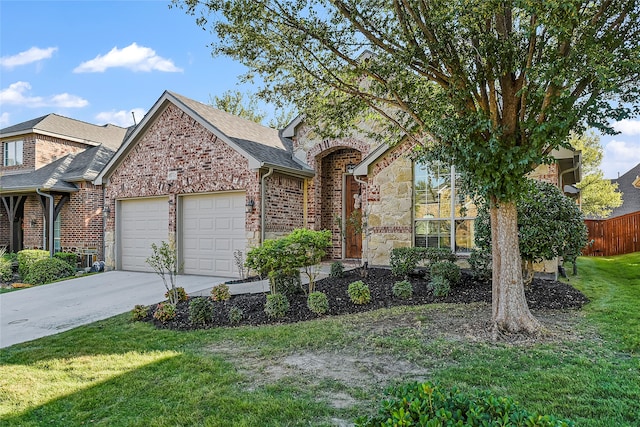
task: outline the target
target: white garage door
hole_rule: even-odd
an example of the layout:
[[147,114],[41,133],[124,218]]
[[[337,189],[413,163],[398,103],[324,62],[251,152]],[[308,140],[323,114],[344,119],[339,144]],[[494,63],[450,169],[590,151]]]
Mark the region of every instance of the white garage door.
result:
[[139,271],[153,271],[145,261],[152,253],[151,244],[155,242],[158,246],[163,241],[168,242],[168,227],[169,209],[168,198],[162,197],[160,198],[150,198],[120,201],[119,212],[120,268],[124,270]]
[[184,196],[181,200],[182,212],[182,256],[185,274],[212,275],[231,277],[237,277],[238,271],[234,261],[234,250],[245,251],[246,242],[245,223],[245,193],[221,193],[219,194],[195,195]]

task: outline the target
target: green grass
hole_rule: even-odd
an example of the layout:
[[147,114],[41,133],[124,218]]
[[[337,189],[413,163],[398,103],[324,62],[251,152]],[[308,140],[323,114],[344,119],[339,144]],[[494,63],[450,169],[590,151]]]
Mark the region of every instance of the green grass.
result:
[[[640,426],[640,358],[637,351],[640,296],[634,274],[640,254],[604,259],[580,258],[578,277],[569,279],[593,301],[576,317],[574,338],[519,345],[439,337],[430,320],[438,316],[461,316],[465,306],[440,305],[396,308],[354,315],[279,326],[225,328],[191,332],[159,331],[146,324],[130,322],[126,314],[52,336],[0,350],[0,424],[10,426],[76,426],[92,424],[106,426],[253,426],[336,425],[335,419],[349,420],[374,411],[387,383],[322,378],[312,373],[274,377],[268,370],[280,368],[282,357],[305,353],[335,355],[338,369],[342,355],[374,356],[393,367],[398,360],[412,363],[428,380],[466,391],[488,389],[499,395],[513,397],[525,409],[572,419],[579,426]],[[333,408],[325,397],[347,392],[354,400],[353,407]]]

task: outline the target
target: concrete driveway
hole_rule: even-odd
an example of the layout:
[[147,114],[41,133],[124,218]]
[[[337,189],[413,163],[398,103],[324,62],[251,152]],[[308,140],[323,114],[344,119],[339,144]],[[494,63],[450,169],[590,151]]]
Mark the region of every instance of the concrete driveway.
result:
[[[111,271],[102,273],[8,293],[0,294],[0,348],[54,334],[129,311],[137,304],[149,305],[164,300],[165,289],[160,277],[154,273],[147,273],[120,271]],[[221,277],[179,275],[176,285],[184,287],[189,295],[208,295],[211,288],[228,279]],[[268,291],[268,284],[261,282],[230,285],[232,294]]]

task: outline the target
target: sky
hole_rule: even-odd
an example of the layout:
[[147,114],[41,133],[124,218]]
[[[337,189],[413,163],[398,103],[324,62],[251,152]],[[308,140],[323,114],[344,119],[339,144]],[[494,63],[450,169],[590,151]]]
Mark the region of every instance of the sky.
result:
[[[227,57],[212,57],[210,45],[216,39],[212,33],[196,25],[195,18],[176,8],[169,8],[170,0],[51,1],[0,0],[0,129],[52,113],[99,125],[110,123],[125,127],[133,124],[133,112],[138,123],[166,89],[204,103],[210,103],[211,97],[237,90],[245,94],[257,92],[257,86],[249,83],[239,84],[238,77],[248,70]],[[605,153],[601,167],[606,178],[615,178],[640,162],[640,117],[615,123],[619,135],[600,137]],[[262,106],[268,114],[269,106]]]

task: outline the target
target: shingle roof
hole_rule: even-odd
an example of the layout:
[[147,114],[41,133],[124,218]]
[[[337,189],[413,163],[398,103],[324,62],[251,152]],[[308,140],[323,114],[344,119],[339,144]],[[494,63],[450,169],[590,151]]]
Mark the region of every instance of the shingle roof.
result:
[[639,163],[617,179],[612,179],[611,182],[618,184],[618,191],[622,192],[623,204],[613,210],[609,218],[617,217],[626,214],[640,211],[640,188],[635,187],[633,183],[640,174],[640,163]]
[[129,129],[109,124],[101,126],[88,123],[54,114],[44,116],[7,127],[0,130],[0,138],[2,138],[30,133],[36,133],[52,135],[65,139],[95,146],[99,145],[103,145],[115,150],[121,145]]
[[85,180],[88,181],[93,180],[115,152],[107,147],[99,146],[90,148],[82,152],[70,154],[32,172],[0,176],[0,189],[5,193],[26,191],[33,192],[37,188],[51,191],[68,192],[74,192],[78,190],[74,182]]

